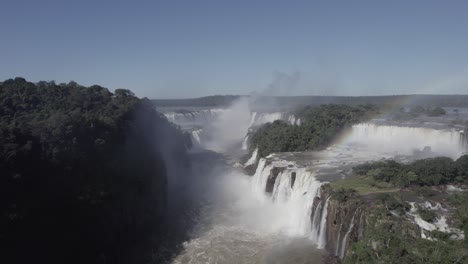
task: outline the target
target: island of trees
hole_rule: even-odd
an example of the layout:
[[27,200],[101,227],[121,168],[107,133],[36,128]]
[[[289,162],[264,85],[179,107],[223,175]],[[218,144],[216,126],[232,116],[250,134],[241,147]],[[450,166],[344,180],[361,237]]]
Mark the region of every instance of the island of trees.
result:
[[258,147],[258,154],[263,157],[275,152],[287,152],[311,150],[317,150],[327,147],[344,129],[353,124],[366,120],[370,118],[378,113],[378,108],[374,105],[369,104],[356,106],[329,104],[331,105],[322,105],[318,107],[310,106],[300,108],[296,111],[295,116],[299,117],[302,121],[301,125],[292,125],[284,121],[279,120],[263,125],[254,132],[249,139],[249,146],[251,152]]

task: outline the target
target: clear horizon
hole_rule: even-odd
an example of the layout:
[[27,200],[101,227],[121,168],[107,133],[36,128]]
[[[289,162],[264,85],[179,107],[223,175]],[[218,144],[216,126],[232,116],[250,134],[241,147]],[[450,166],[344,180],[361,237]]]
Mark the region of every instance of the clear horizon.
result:
[[0,81],[21,76],[32,82],[54,80],[58,83],[74,81],[87,86],[97,84],[111,89],[123,88],[132,90],[136,95],[153,99],[193,98],[219,94],[247,95],[253,92],[268,95],[372,96],[410,94],[468,94],[468,15],[468,2],[459,0],[447,2],[428,0],[379,2],[367,0],[349,2],[325,1],[146,1],[119,3],[112,1],[16,1],[8,0],[1,4],[4,11],[0,19],[0,32],[4,38],[0,43]]

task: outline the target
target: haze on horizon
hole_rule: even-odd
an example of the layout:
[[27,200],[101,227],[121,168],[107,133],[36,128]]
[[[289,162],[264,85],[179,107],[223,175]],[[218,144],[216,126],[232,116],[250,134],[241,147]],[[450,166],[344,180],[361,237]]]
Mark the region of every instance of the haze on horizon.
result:
[[187,98],[218,94],[249,94],[256,91],[272,95],[351,95],[432,94],[468,94],[468,2],[460,0],[448,1],[425,0],[405,1],[264,1],[218,1],[212,0],[190,1],[144,1],[120,3],[113,1],[5,0],[2,4],[0,54],[0,80],[21,76],[31,81],[50,80],[65,82],[72,80],[84,85],[98,84],[112,89],[121,88],[132,89],[137,95],[152,98]]

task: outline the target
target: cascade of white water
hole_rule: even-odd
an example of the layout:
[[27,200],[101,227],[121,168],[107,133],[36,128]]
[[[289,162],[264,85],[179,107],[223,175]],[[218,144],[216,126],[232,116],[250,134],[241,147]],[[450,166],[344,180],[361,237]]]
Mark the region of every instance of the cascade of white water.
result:
[[276,121],[274,120],[279,120],[283,119],[283,116],[284,114],[280,112],[268,113],[257,113],[255,112],[251,115],[253,115],[253,121],[251,125],[252,126],[256,126],[267,123],[272,122]]
[[243,150],[247,150],[248,148],[248,143],[249,135],[246,135],[242,144],[242,148]]
[[263,200],[266,198],[265,191],[267,181],[271,171],[273,167],[270,165],[266,166],[267,160],[262,158],[259,162],[257,166],[257,168],[252,180],[253,180],[253,190],[259,199]]
[[327,223],[328,207],[329,201],[331,197],[332,196],[328,197],[326,201],[322,211],[322,215],[320,223],[319,237],[318,242],[318,248],[322,248],[321,249],[325,248],[326,242],[326,231]]
[[194,145],[199,145],[201,144],[201,140],[200,135],[202,133],[202,129],[194,129],[196,130],[192,130],[191,133],[192,143],[193,141]]
[[354,226],[354,222],[355,216],[358,210],[356,209],[351,220],[350,225],[342,241],[340,251],[340,259],[343,259],[345,252],[346,247],[346,243],[347,239],[351,232]]
[[204,125],[214,121],[223,113],[230,110],[226,109],[205,109],[203,110],[199,110],[184,112],[169,112],[164,114],[168,120],[174,123],[183,127],[187,126],[200,125]]
[[322,201],[320,201],[314,211],[314,213],[312,217],[312,225],[311,234],[312,240],[317,241],[318,241],[318,239],[320,231],[320,224],[322,209]]
[[290,123],[292,125],[301,125],[301,119],[299,118],[295,118],[297,117],[293,115],[289,115],[287,121],[288,119],[288,123]]
[[466,150],[462,143],[463,134],[454,129],[447,130],[443,130],[428,128],[379,125],[364,123],[352,126],[351,132],[344,143],[351,144],[357,144],[366,145],[369,149],[377,151],[385,150],[387,152],[406,154],[410,154],[415,150],[421,150],[426,147],[430,147],[430,150],[436,153],[456,158]]
[[343,226],[343,222],[341,222],[336,242],[335,252],[335,256],[339,256],[340,243],[341,241],[340,242],[342,228]]
[[245,167],[250,165],[255,164],[255,163],[257,160],[258,152],[258,148],[256,148],[252,154],[252,155],[249,159],[244,165]]
[[293,125],[297,124],[296,123],[296,117],[293,115],[289,115],[288,118],[288,122]]
[[251,127],[255,124],[257,113],[258,112],[252,112],[251,115],[251,120],[249,126],[250,127]]
[[[293,164],[283,161],[272,161],[267,165],[267,160],[262,158],[259,162],[256,172],[252,179],[253,183],[253,187],[259,198],[266,202],[281,205],[284,211],[280,214],[287,216],[287,220],[282,228],[283,231],[291,235],[310,237],[313,242],[325,244],[320,239],[319,233],[325,233],[320,231],[327,227],[322,223],[327,221],[319,217],[322,215],[326,215],[325,211],[313,214],[312,213],[313,200],[320,195],[320,186],[323,184],[317,180],[311,173],[304,168],[298,168],[291,165]],[[271,194],[265,192],[269,177],[274,177],[273,172],[273,168],[280,168],[276,177]],[[311,215],[319,223],[317,232],[314,224],[311,225]],[[326,210],[328,203],[326,202],[324,206],[318,205]]]

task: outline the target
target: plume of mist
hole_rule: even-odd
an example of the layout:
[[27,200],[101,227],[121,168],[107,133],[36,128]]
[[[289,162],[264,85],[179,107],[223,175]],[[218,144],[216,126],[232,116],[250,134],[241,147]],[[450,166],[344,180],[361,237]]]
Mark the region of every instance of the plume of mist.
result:
[[255,91],[250,94],[251,102],[251,109],[257,111],[263,112],[278,111],[280,107],[280,101],[278,97],[285,96],[291,96],[298,87],[301,79],[301,74],[298,70],[290,74],[282,72],[277,71],[273,73],[273,78],[270,84],[264,89],[259,92]]
[[276,71],[273,75],[273,81],[268,86],[265,90],[260,93],[261,96],[287,96],[293,94],[295,89],[298,87],[299,82],[301,78],[301,73],[297,71],[291,74]]
[[206,147],[211,150],[219,152],[225,152],[234,148],[241,144],[244,138],[247,133],[251,123],[251,113],[254,108],[261,111],[270,111],[277,108],[278,102],[275,96],[283,96],[290,95],[297,87],[301,78],[301,73],[297,71],[291,74],[280,72],[275,72],[272,81],[267,88],[259,93],[252,93],[250,98],[242,97],[233,102],[211,125],[209,128],[210,139],[206,142]]
[[243,140],[249,128],[251,119],[251,112],[249,104],[249,98],[242,97],[232,103],[226,111],[222,112],[215,122],[213,122],[209,128],[209,139],[206,144],[206,147],[211,150],[218,152],[224,152],[238,146]]

